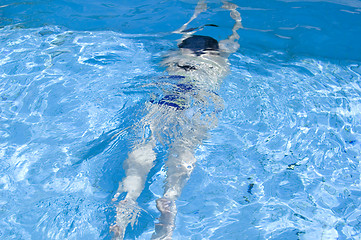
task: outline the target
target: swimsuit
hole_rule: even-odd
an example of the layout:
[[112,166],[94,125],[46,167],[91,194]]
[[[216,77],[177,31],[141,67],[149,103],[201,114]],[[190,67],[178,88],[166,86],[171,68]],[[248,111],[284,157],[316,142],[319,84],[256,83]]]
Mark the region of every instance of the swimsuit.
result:
[[[174,85],[173,89],[170,91],[164,91],[165,95],[159,101],[151,100],[151,102],[156,104],[163,105],[175,108],[177,110],[183,110],[189,108],[189,95],[195,94],[196,87],[188,81],[184,81],[186,77],[179,75],[171,75],[164,78],[172,80],[176,80],[180,82]],[[213,38],[208,36],[192,35],[181,42],[178,46],[180,48],[188,49],[192,50],[195,55],[199,57],[201,55],[205,53],[205,51],[219,51],[219,45],[217,40]],[[187,72],[197,70],[197,66],[187,65],[180,65],[178,61],[177,67]]]
[[[189,107],[189,104],[186,95],[190,93],[195,90],[195,88],[192,84],[188,83],[177,83],[179,84],[175,84],[171,91],[164,96],[159,100],[158,101],[153,99],[150,102],[161,105],[163,105],[175,108],[177,110],[183,110]],[[177,79],[181,80],[186,78],[184,76],[176,75],[170,75],[172,76],[167,76],[168,79]]]

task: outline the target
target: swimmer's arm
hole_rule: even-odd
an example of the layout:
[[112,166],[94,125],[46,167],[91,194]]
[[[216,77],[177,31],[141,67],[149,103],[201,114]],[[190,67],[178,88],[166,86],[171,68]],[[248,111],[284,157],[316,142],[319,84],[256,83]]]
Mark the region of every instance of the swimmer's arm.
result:
[[240,13],[236,10],[238,6],[236,4],[230,3],[226,1],[223,1],[223,6],[221,7],[230,11],[230,15],[233,20],[235,20],[235,23],[232,29],[232,33],[227,39],[219,41],[220,48],[225,52],[229,54],[236,52],[239,48],[240,46],[238,42],[239,38],[239,36],[237,32],[238,29],[243,28],[242,23],[242,19]]
[[197,5],[195,9],[194,13],[188,22],[184,23],[182,27],[172,33],[176,33],[183,34],[183,38],[182,39],[186,38],[194,33],[194,31],[186,32],[185,31],[185,30],[188,26],[188,24],[198,17],[199,14],[207,10],[207,5],[204,0],[200,0]]

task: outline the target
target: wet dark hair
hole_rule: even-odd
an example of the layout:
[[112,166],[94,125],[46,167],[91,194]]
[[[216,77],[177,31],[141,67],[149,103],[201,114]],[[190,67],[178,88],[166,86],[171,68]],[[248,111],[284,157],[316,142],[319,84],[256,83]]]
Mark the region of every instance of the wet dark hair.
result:
[[219,45],[217,40],[211,37],[207,36],[195,35],[193,35],[183,40],[178,46],[180,48],[184,48],[192,50],[192,51],[198,55],[202,54],[203,52],[204,51],[209,50],[218,51],[219,49]]

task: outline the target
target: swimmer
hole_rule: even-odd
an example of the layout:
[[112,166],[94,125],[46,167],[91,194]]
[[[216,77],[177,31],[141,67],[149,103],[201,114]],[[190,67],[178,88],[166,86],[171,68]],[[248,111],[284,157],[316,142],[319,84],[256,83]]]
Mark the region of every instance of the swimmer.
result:
[[166,82],[162,97],[154,99],[147,103],[148,114],[141,120],[141,126],[148,129],[144,137],[135,144],[124,163],[125,177],[120,183],[113,200],[115,203],[122,192],[127,195],[117,204],[115,224],[110,228],[114,235],[112,239],[123,239],[126,229],[129,224],[133,226],[141,211],[136,202],[144,187],[147,176],[153,166],[156,159],[155,147],[157,143],[167,144],[169,148],[169,154],[165,163],[166,171],[166,177],[163,196],[156,200],[156,206],[160,213],[159,222],[155,224],[155,231],[151,239],[172,239],[177,211],[175,202],[179,197],[195,166],[196,160],[194,153],[198,146],[205,140],[210,129],[214,128],[217,122],[216,114],[222,109],[222,100],[216,93],[220,86],[222,80],[229,72],[228,56],[239,49],[237,30],[242,27],[240,15],[235,4],[224,1],[222,8],[229,10],[231,18],[235,20],[231,35],[226,39],[219,42],[213,38],[208,36],[195,35],[196,29],[187,30],[188,24],[207,8],[205,1],[199,1],[194,13],[190,20],[174,33],[182,34],[177,50],[169,53],[161,63],[166,69],[168,76],[164,78]]

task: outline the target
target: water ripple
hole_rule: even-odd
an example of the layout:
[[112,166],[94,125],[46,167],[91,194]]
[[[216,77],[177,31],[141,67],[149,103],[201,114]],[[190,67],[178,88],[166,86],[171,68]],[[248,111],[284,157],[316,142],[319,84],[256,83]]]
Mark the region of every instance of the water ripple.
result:
[[[256,53],[245,50],[243,54],[238,53],[231,57],[232,74],[224,81],[220,95],[225,101],[225,109],[220,115],[218,127],[211,132],[211,137],[197,152],[198,164],[178,203],[179,209],[175,239],[353,239],[360,235],[361,205],[360,176],[361,136],[361,70],[359,63],[332,62],[310,58],[291,58],[282,52]],[[149,83],[157,72],[151,62],[160,55],[151,56],[143,42],[112,32],[76,32],[54,27],[46,27],[35,29],[20,29],[11,26],[0,29],[0,208],[0,234],[15,239],[109,239],[108,229],[113,217],[109,203],[116,184],[122,176],[121,163],[128,149],[127,142],[134,137],[120,130],[138,119],[136,109],[146,100],[149,89],[140,87]],[[155,214],[152,198],[159,193],[164,177],[153,177],[148,184],[153,196],[148,191],[141,199],[145,212],[141,217],[140,237],[149,238]]]
[[[0,235],[14,239],[76,239],[85,238],[98,239],[108,236],[109,224],[106,219],[110,216],[105,214],[110,205],[109,196],[99,185],[98,179],[103,175],[101,169],[108,159],[103,155],[92,155],[96,162],[88,162],[78,153],[86,149],[88,143],[99,137],[104,133],[120,128],[123,120],[118,116],[130,111],[128,107],[140,101],[139,94],[123,93],[124,89],[134,87],[131,80],[139,74],[152,73],[152,68],[148,62],[149,53],[145,51],[141,42],[137,42],[113,32],[100,32],[96,33],[67,31],[57,27],[47,27],[35,29],[21,29],[11,26],[0,29],[1,38],[0,49],[0,156],[1,160],[0,175],[0,204],[1,210]],[[102,67],[108,68],[104,73]]]
[[[270,239],[288,239],[292,236],[302,239],[337,239],[341,237],[351,238],[361,234],[353,222],[346,219],[350,215],[359,215],[360,207],[358,190],[360,186],[360,127],[359,108],[361,101],[359,86],[360,75],[357,71],[358,64],[342,65],[310,59],[298,59],[276,66],[265,56],[256,56],[252,58],[238,54],[233,60],[233,75],[225,83],[223,95],[227,106],[222,115],[220,129],[213,135],[220,142],[226,142],[238,150],[234,151],[225,150],[230,157],[214,152],[218,157],[215,161],[221,163],[224,158],[230,160],[229,168],[240,168],[238,162],[252,169],[239,173],[238,178],[232,185],[238,189],[249,204],[262,204],[254,225],[260,234]],[[243,182],[249,182],[256,193],[258,188],[258,196],[249,197]],[[217,181],[222,181],[209,165],[202,166]],[[262,69],[248,68],[250,62],[261,65]],[[228,195],[229,203],[238,198],[237,194]],[[223,168],[217,168],[221,173]],[[248,239],[258,239],[256,236]],[[211,150],[216,147],[208,146]]]

